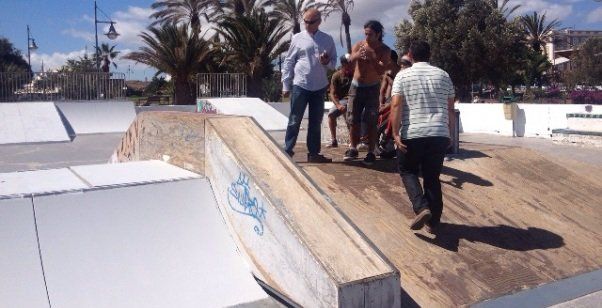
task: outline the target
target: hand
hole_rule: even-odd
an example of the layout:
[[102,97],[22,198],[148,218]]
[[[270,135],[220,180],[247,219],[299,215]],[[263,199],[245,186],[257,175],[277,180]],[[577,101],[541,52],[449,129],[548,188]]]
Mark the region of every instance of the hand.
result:
[[399,135],[392,137],[394,138],[394,142],[396,146],[396,148],[402,152],[403,154],[407,153],[407,146],[404,144],[402,142]]
[[324,53],[321,53],[319,58],[320,62],[322,65],[326,65],[328,64],[330,60],[330,56],[326,52],[322,52]]
[[282,91],[282,97],[285,98],[289,97],[289,91]]
[[337,107],[338,110],[342,112],[345,112],[346,110],[346,106],[342,104],[339,104]]

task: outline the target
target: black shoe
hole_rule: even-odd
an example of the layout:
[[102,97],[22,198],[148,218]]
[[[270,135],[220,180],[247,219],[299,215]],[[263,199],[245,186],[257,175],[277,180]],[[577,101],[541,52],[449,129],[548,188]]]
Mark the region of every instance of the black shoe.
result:
[[328,163],[332,162],[332,158],[328,158],[320,154],[308,154],[308,162],[313,163]]
[[288,156],[292,158],[294,155],[295,154],[294,151],[289,151],[285,150],[285,152]]
[[346,161],[350,161],[356,159],[357,159],[359,154],[357,150],[355,149],[349,148],[345,153],[343,160]]
[[432,215],[430,209],[426,208],[423,209],[423,210],[418,213],[413,221],[410,226],[410,229],[414,230],[418,230],[422,229],[425,224],[426,223],[431,219]]
[[374,153],[372,152],[368,152],[366,156],[363,161],[363,164],[368,165],[368,166],[373,165],[376,160],[376,157]]
[[325,146],[328,148],[334,148],[338,147],[338,143],[337,140],[335,140],[331,141],[328,145]]

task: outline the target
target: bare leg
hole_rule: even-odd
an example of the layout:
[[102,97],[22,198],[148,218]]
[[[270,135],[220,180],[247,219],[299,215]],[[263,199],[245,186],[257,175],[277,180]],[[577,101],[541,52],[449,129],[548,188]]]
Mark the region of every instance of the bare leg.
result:
[[332,116],[328,116],[328,123],[331,135],[331,140],[334,141],[336,140],[336,133],[337,121],[337,117]]

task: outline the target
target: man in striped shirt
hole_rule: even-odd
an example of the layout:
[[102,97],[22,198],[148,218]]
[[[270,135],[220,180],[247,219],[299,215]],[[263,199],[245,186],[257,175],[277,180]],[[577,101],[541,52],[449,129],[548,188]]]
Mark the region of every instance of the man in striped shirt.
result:
[[[400,175],[416,216],[410,226],[411,230],[420,230],[426,223],[428,232],[436,233],[436,229],[440,221],[443,207],[441,187],[439,178],[443,164],[444,157],[447,149],[451,143],[450,135],[454,106],[454,89],[449,75],[444,71],[429,64],[430,54],[430,45],[420,40],[411,44],[409,54],[414,63],[412,67],[398,73],[393,83],[392,96],[391,122],[393,127],[393,137],[398,151],[397,155]],[[423,186],[421,186],[418,177],[419,170],[422,170]]]

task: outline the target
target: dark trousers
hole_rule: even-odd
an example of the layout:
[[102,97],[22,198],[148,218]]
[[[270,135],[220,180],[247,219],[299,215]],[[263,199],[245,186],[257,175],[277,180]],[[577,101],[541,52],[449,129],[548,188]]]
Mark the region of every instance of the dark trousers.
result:
[[[402,141],[407,147],[407,153],[401,153],[401,151],[397,150],[398,164],[398,170],[403,184],[413,207],[414,212],[417,214],[425,208],[430,208],[432,217],[428,224],[435,227],[440,221],[443,208],[441,186],[439,178],[441,172],[446,151],[450,139],[445,137],[425,137],[423,138],[408,139]],[[420,171],[422,171],[423,183],[421,187],[418,177]]]
[[324,112],[324,97],[325,89],[314,91],[306,90],[298,86],[293,86],[291,98],[291,109],[285,137],[285,152],[292,153],[296,143],[304,113],[307,106],[309,105],[309,119],[307,131],[307,143],[308,153],[311,155],[320,153],[321,147],[321,128]]

